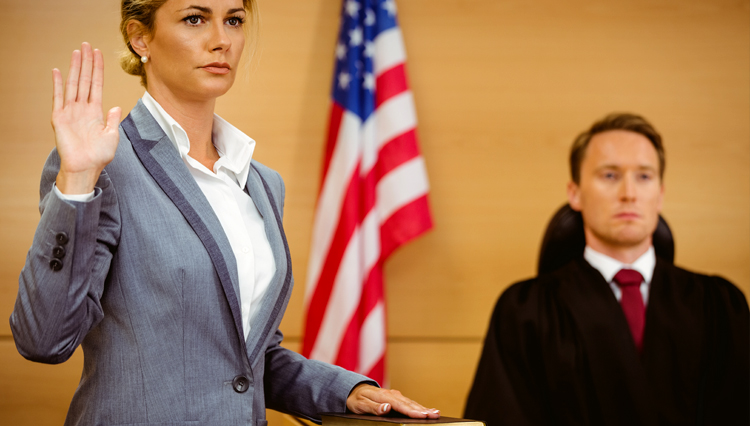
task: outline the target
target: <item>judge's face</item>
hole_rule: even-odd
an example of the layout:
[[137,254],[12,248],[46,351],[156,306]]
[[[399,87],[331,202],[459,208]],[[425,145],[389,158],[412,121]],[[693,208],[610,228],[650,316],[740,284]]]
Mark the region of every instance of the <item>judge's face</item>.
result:
[[651,245],[652,235],[656,228],[663,198],[663,186],[660,178],[658,155],[653,145],[645,136],[631,131],[613,130],[594,135],[590,141],[581,164],[579,184],[570,183],[568,189],[569,202],[572,208],[582,213],[587,244],[593,248],[605,252],[612,249],[641,247],[645,249]]
[[243,27],[246,16],[242,0],[168,0],[156,11],[154,32],[144,38],[149,58],[146,67],[149,91],[167,91],[173,96],[187,100],[203,100],[220,96],[228,91],[233,84],[245,42]]

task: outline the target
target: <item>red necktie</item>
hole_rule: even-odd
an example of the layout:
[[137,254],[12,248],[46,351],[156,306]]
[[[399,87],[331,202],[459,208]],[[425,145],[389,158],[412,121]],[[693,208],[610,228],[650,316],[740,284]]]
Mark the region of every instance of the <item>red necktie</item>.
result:
[[643,278],[639,272],[631,269],[621,269],[614,277],[614,282],[618,285],[621,290],[621,298],[620,303],[629,326],[636,347],[640,353],[642,348],[645,321],[645,308],[640,288]]

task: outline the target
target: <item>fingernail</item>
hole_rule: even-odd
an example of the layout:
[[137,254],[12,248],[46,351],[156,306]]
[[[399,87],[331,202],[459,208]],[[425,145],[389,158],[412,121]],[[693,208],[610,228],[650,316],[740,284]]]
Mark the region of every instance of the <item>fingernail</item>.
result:
[[381,405],[381,413],[386,413],[390,408],[390,404],[386,403],[385,403]]

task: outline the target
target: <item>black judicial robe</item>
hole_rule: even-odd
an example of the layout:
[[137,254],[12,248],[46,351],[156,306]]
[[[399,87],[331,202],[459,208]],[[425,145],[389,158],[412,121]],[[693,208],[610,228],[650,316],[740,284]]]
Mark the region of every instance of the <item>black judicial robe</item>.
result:
[[750,421],[750,332],[748,306],[743,293],[725,279],[692,273],[657,258],[648,300],[642,355],[635,349],[625,317],[610,287],[598,271],[581,258],[553,272],[513,285],[503,293],[496,305],[465,412],[465,418],[485,421],[488,426],[563,425],[748,425]]

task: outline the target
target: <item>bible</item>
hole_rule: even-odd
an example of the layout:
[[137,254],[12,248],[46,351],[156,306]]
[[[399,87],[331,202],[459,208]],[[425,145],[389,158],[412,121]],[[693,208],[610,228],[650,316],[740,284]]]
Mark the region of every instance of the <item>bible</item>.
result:
[[343,413],[320,413],[324,426],[394,426],[429,425],[452,426],[485,426],[484,422],[473,420],[449,417],[441,417],[437,419],[416,419],[398,415],[375,416],[369,415],[362,415]]

